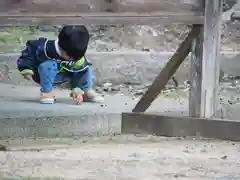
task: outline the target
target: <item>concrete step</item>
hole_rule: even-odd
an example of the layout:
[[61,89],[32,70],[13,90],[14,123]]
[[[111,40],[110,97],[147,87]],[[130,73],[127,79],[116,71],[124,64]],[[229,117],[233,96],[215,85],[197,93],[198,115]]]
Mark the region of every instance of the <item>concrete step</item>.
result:
[[[150,84],[165,65],[173,53],[174,52],[165,52],[157,53],[153,52],[124,51],[120,52],[88,52],[87,55],[92,62],[93,63],[94,79],[96,85],[102,85],[103,83],[110,82],[114,84]],[[0,57],[0,82],[10,84],[23,85],[28,84],[32,84],[23,80],[16,69],[16,60],[19,54],[2,54]],[[235,76],[240,76],[240,62],[239,64],[240,53],[224,52],[223,51],[221,61],[221,68],[224,73]],[[176,72],[175,76],[178,81],[180,85],[183,85],[185,80],[187,80],[189,76],[189,56],[187,59]],[[170,81],[169,83],[174,83]]]
[[[89,52],[87,56],[93,64],[94,80],[96,85],[101,85],[104,83],[109,82],[115,84],[147,84],[151,83],[167,62],[168,58],[173,54],[171,52],[165,53],[156,53],[125,51],[127,52]],[[4,83],[20,85],[28,84],[31,85],[31,83],[26,83],[20,75],[16,68],[16,60],[20,54],[5,54],[0,56],[0,70],[2,77],[0,77],[0,82]],[[186,79],[186,75],[188,71],[184,64],[180,70],[176,74],[178,81],[182,82]]]
[[[0,84],[0,103],[1,107],[0,112],[0,139],[26,137],[70,137],[75,136],[96,135],[117,134],[121,133],[121,112],[129,112],[133,109],[139,98],[133,98],[128,96],[118,95],[105,95],[105,102],[101,104],[84,103],[81,105],[75,105],[69,97],[69,92],[65,91],[55,90],[55,94],[57,98],[56,104],[52,105],[43,105],[38,103],[39,93],[39,88],[32,86],[17,86],[4,84]],[[187,114],[187,100],[183,98],[176,99],[162,96],[157,99],[149,110],[149,112],[154,112],[179,115]]]
[[[121,112],[130,112],[138,101],[140,97],[133,97],[120,94],[118,95],[106,95],[104,104],[100,104],[84,103],[80,105],[75,105],[69,97],[69,91],[65,90],[55,90],[54,92],[57,98],[56,104],[50,105],[43,105],[38,102],[39,96],[39,87],[33,86],[20,86],[5,84],[0,84],[0,139],[39,137],[48,138],[64,137],[83,136],[93,136],[115,134],[121,134]],[[146,113],[150,113],[174,116],[188,116],[188,100],[187,91],[183,90],[177,90],[173,92],[166,92],[159,96],[152,104]],[[240,106],[239,100],[240,98],[237,90],[227,90],[220,96],[224,96],[223,101],[219,110],[218,117],[219,118],[238,120],[239,118]],[[227,102],[234,96],[239,102],[235,101],[232,105]]]

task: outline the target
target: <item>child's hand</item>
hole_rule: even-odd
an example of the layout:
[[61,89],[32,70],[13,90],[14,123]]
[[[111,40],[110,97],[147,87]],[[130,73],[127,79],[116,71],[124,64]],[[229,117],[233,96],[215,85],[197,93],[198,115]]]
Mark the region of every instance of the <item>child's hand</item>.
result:
[[74,102],[77,104],[77,105],[82,103],[83,101],[83,96],[84,92],[80,89],[79,88],[75,88],[75,90],[74,88],[70,94],[70,97],[72,97]]
[[78,105],[82,103],[83,102],[83,98],[82,94],[72,94],[71,92],[71,97],[72,97],[74,102]]
[[32,75],[33,77],[34,73],[32,70],[29,69],[25,69],[20,72],[21,74],[24,78],[24,79],[28,80],[32,80]]
[[32,80],[32,74],[23,74],[24,79],[28,80]]

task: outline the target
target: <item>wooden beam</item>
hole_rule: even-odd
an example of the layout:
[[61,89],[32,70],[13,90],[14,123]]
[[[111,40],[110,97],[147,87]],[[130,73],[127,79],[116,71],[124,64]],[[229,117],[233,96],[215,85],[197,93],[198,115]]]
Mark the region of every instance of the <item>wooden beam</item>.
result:
[[153,83],[137,104],[133,110],[133,112],[142,112],[146,111],[151,104],[161,92],[170,79],[188,55],[189,54],[192,41],[196,35],[197,36],[199,34],[200,30],[199,26],[193,26],[192,30],[191,31],[182,43],[169,61],[160,73],[156,78]]
[[[190,80],[189,103],[189,116],[192,117],[200,117],[201,111],[201,92],[202,68],[203,48],[203,38],[204,26],[202,25],[199,26],[200,30],[200,33],[196,36],[192,42],[191,52],[190,61]],[[201,2],[204,4],[204,8],[205,6],[206,1],[205,0]],[[205,11],[204,9],[203,13]]]
[[71,25],[72,24],[93,24],[97,25],[110,24],[138,25],[155,24],[168,24],[177,23],[192,24],[194,23],[199,24],[203,24],[204,18],[201,13],[186,12],[180,13],[182,12],[170,12],[148,13],[140,13],[142,14],[131,12],[127,13],[74,13],[76,14],[70,13],[19,13],[15,14],[5,13],[0,13],[0,26],[21,26],[39,24],[50,25],[67,24]]
[[147,0],[149,1],[141,0],[71,0],[71,2],[63,0],[0,0],[0,26],[20,26],[36,24],[43,24],[47,25],[58,24],[132,24],[163,24],[180,23],[191,24],[196,23],[203,24],[203,18],[202,11],[203,7],[198,0],[187,0],[189,1],[181,0]]
[[240,141],[240,120],[230,120],[208,119],[203,118],[183,117],[171,117],[167,116],[157,115],[138,113],[122,113],[122,133],[127,134],[151,134],[159,136],[178,137],[197,137],[212,138],[224,140]]
[[220,45],[222,14],[222,8],[223,0],[206,0],[205,20],[204,27],[204,31],[201,31],[202,34],[195,40],[193,47],[192,66],[191,65],[192,71],[192,81],[191,79],[192,85],[190,91],[190,116],[197,117],[202,117],[209,118],[215,115],[217,108],[218,103],[217,99],[218,87],[219,83],[220,61]]
[[0,12],[9,13],[18,13],[22,12],[27,13],[71,13],[89,13],[112,12],[116,12],[121,13],[125,12],[148,13],[152,13],[161,11],[182,12],[195,12],[197,11],[202,12],[203,7],[201,3],[197,0],[147,0],[86,0],[71,0],[70,2],[65,0],[0,0]]
[[204,26],[200,25],[200,32],[193,41],[192,46],[190,60],[190,81],[189,102],[189,116],[192,117],[200,117],[201,111],[201,88],[202,72],[202,68],[203,48],[203,36]]
[[[99,24],[97,25],[106,24],[138,24],[142,25],[147,24],[169,24],[173,23],[196,24],[203,24],[203,15],[202,10],[204,9],[204,5],[198,0],[143,0],[71,0],[71,2],[63,0],[0,0],[0,26],[20,26],[36,24],[43,24],[47,25],[60,24]],[[224,0],[226,1],[224,10],[231,8],[237,0]]]

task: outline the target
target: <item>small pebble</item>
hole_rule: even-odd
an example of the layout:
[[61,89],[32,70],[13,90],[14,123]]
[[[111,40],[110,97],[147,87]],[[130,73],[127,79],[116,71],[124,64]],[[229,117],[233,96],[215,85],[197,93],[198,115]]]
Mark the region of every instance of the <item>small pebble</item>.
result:
[[222,156],[221,159],[226,160],[227,158],[227,156]]
[[82,140],[82,143],[87,143],[87,140]]
[[3,145],[0,145],[0,151],[7,151],[7,147]]

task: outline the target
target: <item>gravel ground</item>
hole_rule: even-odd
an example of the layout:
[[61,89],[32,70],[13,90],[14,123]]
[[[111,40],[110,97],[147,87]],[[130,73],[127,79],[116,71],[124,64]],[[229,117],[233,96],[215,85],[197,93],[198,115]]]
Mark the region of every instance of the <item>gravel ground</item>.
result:
[[233,180],[240,179],[240,144],[238,143],[217,141],[189,139],[169,138],[155,137],[149,136],[145,137],[127,136],[118,136],[112,137],[91,138],[75,140],[75,142],[71,141],[71,146],[54,147],[48,146],[25,146],[25,150],[21,149],[22,147],[13,148],[13,151],[0,152],[0,173],[3,179],[22,179],[47,179],[86,180],[100,179],[107,180],[137,180],[142,179],[151,180],[168,179],[191,180],[208,180],[212,179],[219,180]]

